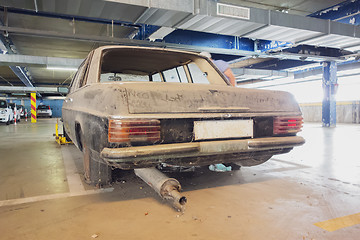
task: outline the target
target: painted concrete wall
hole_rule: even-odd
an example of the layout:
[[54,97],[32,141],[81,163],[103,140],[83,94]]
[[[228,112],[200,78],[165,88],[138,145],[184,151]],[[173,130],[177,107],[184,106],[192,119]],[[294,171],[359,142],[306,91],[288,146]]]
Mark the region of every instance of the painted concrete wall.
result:
[[[337,102],[336,111],[337,119],[337,123],[360,123],[360,101],[355,101],[353,102]],[[322,103],[313,103],[309,104],[300,104],[304,119],[305,122],[322,122]]]
[[[61,99],[47,99],[41,100],[43,99],[37,99],[36,105],[37,107],[41,104],[45,105],[49,105],[52,109],[53,115],[53,117],[60,117],[62,116],[62,112],[61,110],[63,102],[63,100]],[[23,104],[27,110],[29,114],[31,111],[31,104],[30,99],[25,99],[23,100],[13,100],[12,102],[16,103],[17,104]]]

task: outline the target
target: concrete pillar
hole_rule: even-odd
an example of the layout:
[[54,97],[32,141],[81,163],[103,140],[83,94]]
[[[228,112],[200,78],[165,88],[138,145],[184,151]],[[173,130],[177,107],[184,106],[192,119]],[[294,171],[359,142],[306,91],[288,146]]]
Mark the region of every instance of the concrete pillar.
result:
[[337,82],[337,67],[336,62],[331,61],[333,62],[324,62],[323,65],[323,75],[322,84],[324,95],[322,106],[322,123],[323,127],[335,127],[336,125],[336,101],[335,97],[338,85]]
[[36,92],[32,92],[31,95],[31,121],[32,123],[36,123],[37,119],[36,112]]

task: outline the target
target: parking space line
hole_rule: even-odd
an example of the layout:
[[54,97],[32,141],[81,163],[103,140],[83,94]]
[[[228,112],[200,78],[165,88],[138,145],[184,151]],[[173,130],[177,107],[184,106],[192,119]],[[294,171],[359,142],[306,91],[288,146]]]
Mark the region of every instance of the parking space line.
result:
[[105,188],[103,189],[99,189],[83,191],[84,192],[72,193],[70,192],[66,193],[62,193],[47,195],[31,197],[7,200],[0,201],[0,207],[7,206],[17,205],[27,203],[39,202],[40,201],[57,199],[73,197],[78,196],[90,195],[95,194],[112,192],[115,188]]
[[331,232],[347,227],[353,226],[359,224],[360,224],[360,213],[355,214],[342,217],[332,219],[314,224],[314,225],[323,229],[327,231]]
[[73,157],[70,153],[70,152],[66,146],[62,146],[61,149],[67,179],[67,181],[70,193],[74,193],[81,192],[85,191],[80,175],[78,173]]

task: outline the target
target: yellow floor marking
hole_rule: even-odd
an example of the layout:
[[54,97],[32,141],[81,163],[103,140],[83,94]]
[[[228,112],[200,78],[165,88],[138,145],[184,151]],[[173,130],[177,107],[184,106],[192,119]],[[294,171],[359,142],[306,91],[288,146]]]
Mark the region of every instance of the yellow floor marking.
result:
[[314,224],[314,225],[323,229],[327,231],[332,232],[343,228],[348,227],[355,225],[360,224],[360,213],[355,214],[328,220],[317,223]]

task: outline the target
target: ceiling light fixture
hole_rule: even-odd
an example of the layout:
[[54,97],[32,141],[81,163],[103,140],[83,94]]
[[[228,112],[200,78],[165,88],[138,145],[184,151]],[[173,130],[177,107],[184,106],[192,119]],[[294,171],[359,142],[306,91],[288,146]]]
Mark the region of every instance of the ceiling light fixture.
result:
[[79,69],[75,67],[71,67],[55,66],[47,66],[47,69],[50,70],[65,71],[76,71]]

